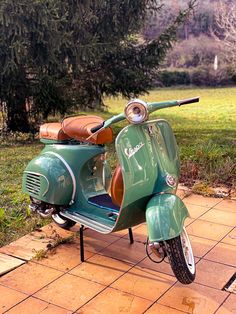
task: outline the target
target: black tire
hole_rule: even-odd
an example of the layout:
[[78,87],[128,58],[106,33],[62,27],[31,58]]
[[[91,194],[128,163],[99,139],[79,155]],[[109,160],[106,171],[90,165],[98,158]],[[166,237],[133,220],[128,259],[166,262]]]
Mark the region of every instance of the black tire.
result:
[[[165,243],[166,250],[172,270],[177,279],[183,284],[189,284],[193,282],[195,278],[196,274],[196,270],[195,263],[190,242],[185,228],[184,228],[180,236],[169,240],[166,240]],[[186,251],[186,247],[188,252],[184,253],[184,248]],[[187,245],[183,243],[185,239],[186,243],[187,241]]]
[[55,223],[62,228],[67,230],[74,226],[77,223],[74,221],[64,217],[58,213],[52,215],[52,218]]

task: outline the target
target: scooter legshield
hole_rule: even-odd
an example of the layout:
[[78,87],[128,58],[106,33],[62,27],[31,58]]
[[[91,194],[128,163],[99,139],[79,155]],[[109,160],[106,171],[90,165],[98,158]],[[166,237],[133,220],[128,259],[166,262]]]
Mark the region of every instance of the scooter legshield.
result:
[[184,203],[179,197],[174,194],[160,194],[155,196],[147,203],[146,216],[147,225],[149,240],[151,242],[157,242],[166,240],[177,237],[181,232],[183,228],[184,221],[189,215],[188,211]]

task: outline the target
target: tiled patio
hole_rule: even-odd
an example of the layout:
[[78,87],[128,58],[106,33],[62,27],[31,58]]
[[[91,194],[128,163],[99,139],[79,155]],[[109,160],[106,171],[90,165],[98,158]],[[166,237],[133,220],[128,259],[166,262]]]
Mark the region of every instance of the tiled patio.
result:
[[36,254],[42,252],[53,239],[58,232],[61,237],[67,237],[78,231],[78,226],[73,228],[71,232],[63,230],[51,225],[47,226],[0,249],[0,313],[33,313],[55,314],[70,313],[113,313],[147,313],[170,314],[178,313],[223,314],[236,313],[236,294],[221,290],[236,271],[236,201],[208,198],[193,194],[183,199],[192,215],[186,221],[187,230],[190,236],[197,264],[197,274],[195,282],[191,285],[185,286],[177,282],[168,263],[154,264],[146,256],[144,242],[146,238],[146,225],[141,225],[133,228],[135,244],[130,245],[126,231],[106,236],[97,233],[90,230],[85,230],[85,263],[80,263],[79,240],[76,236],[73,242],[62,244],[52,250],[48,257],[40,260],[32,259]]

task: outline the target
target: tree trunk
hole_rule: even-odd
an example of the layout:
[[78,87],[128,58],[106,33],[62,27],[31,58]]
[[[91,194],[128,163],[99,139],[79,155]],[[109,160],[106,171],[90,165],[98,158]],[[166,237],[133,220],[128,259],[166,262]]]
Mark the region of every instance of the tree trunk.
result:
[[19,97],[19,94],[18,97],[10,97],[7,102],[7,108],[8,106],[7,113],[7,119],[6,123],[8,131],[17,131],[21,132],[26,133],[30,131],[30,126],[28,118],[28,114],[26,108],[26,101],[25,97]]
[[88,96],[88,108],[93,109],[101,110],[105,108],[106,108],[105,104],[104,104],[101,90],[98,86],[94,89],[91,88],[91,91]]

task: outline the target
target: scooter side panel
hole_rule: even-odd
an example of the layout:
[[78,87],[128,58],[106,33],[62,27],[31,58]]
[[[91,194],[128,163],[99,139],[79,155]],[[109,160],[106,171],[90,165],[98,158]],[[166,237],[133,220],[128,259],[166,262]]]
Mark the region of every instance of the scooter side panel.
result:
[[33,159],[28,165],[24,172],[23,177],[23,192],[30,195],[34,198],[38,199],[47,203],[59,205],[65,205],[70,203],[72,195],[73,185],[72,179],[67,169],[60,159],[52,155],[47,154],[43,154]]
[[[84,195],[88,188],[88,183],[78,175],[82,172],[83,177],[83,171],[81,171],[87,161],[104,152],[104,148],[99,146],[77,145],[47,145],[40,154],[40,155],[31,161],[25,170],[23,178],[23,191],[31,196],[47,203],[59,205],[68,205],[74,201],[74,206],[70,206],[69,210],[74,211],[78,211],[82,208],[86,208],[87,202]],[[41,175],[42,180],[35,185],[40,186],[40,193],[34,194],[32,189],[27,189],[27,173],[37,173]],[[85,182],[85,186],[82,186],[81,182]]]
[[153,197],[148,203],[146,213],[146,217],[149,241],[153,242],[157,242],[177,237],[181,233],[183,226],[185,218],[189,216],[188,211],[185,205],[179,197],[173,194],[161,194]]
[[[155,194],[163,192],[170,193],[174,193],[177,187],[179,172],[179,159],[177,146],[173,132],[168,123],[164,120],[156,120],[137,125],[129,125],[121,131],[116,140],[116,148],[122,171],[125,193],[123,199],[121,211],[114,229],[116,231],[145,221],[145,215],[146,205],[150,198]],[[169,186],[166,179],[168,175],[172,175],[176,180],[175,186]]]

